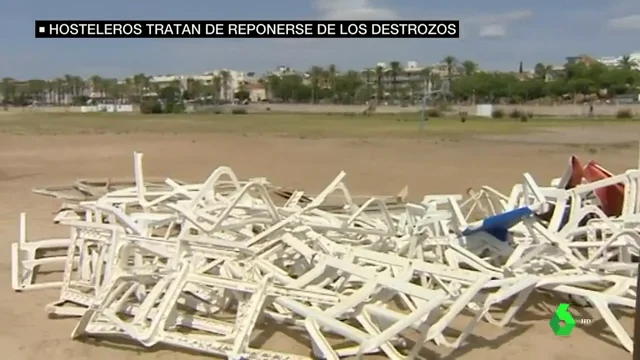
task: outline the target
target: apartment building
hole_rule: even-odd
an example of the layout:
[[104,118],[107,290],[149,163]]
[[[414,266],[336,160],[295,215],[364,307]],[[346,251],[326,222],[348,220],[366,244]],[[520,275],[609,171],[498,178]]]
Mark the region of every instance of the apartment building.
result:
[[271,75],[281,76],[297,74],[299,73],[290,67],[285,65],[278,65],[275,70],[269,71],[268,74]]
[[304,80],[308,80],[310,77],[308,73],[303,71],[298,71],[288,66],[284,65],[279,65],[274,69],[266,72],[262,77],[267,78],[271,76],[276,76],[281,78],[288,75],[297,75],[301,76]]
[[247,72],[229,69],[218,69],[201,74],[191,75],[167,75],[153,76],[149,79],[151,83],[162,84],[167,84],[178,81],[182,88],[186,88],[189,80],[193,80],[201,82],[206,85],[213,85],[216,77],[222,79],[225,72],[228,74],[228,80],[227,84],[221,84],[221,89],[219,89],[222,100],[232,101],[235,93],[244,88],[245,85],[255,83],[258,81],[258,77],[255,72]]
[[[384,97],[390,96],[394,85],[407,96],[416,99],[421,98],[423,93],[425,84],[423,74],[427,66],[430,70],[431,74],[438,75],[442,75],[446,74],[446,64],[443,68],[440,64],[425,66],[420,66],[417,61],[408,61],[401,65],[401,71],[392,77],[391,63],[379,62],[373,67],[361,71],[361,76],[363,81],[373,88],[377,88],[378,82],[376,68],[382,68],[384,72],[384,76],[380,79],[384,90]],[[432,84],[426,84],[428,87]]]
[[[623,56],[609,56],[607,57],[603,57],[596,59],[601,63],[607,66],[614,67],[619,66]],[[640,52],[633,52],[628,55],[631,61],[635,63],[634,69],[640,70]]]
[[267,100],[267,93],[266,89],[262,84],[256,83],[250,83],[246,85],[245,85],[243,89],[249,93],[249,100],[254,103]]
[[[584,55],[572,56],[566,57],[566,62],[569,64],[574,64],[578,63],[587,64],[600,63],[612,67],[618,67],[620,63],[624,56],[609,56],[597,58],[582,54]],[[640,70],[640,52],[634,52],[629,54],[630,60],[636,64],[634,67],[638,70]]]
[[564,76],[566,71],[564,65],[552,65],[550,70],[549,72],[545,74],[545,81],[550,81],[561,77]]
[[[399,88],[406,87],[413,88],[425,86],[424,85],[423,71],[427,68],[429,68],[432,75],[443,77],[448,74],[447,64],[440,63],[424,66],[420,66],[417,61],[409,61],[405,64],[401,64],[401,71],[397,74],[395,80]],[[391,75],[391,68],[390,63],[378,62],[375,67],[368,69],[370,75],[366,75],[367,69],[362,72],[363,80],[368,81],[369,85],[373,86],[377,86],[376,68],[380,67],[384,69],[385,76],[381,79],[384,87],[389,89],[395,81]]]
[[588,65],[591,64],[596,63],[599,61],[598,60],[588,55],[582,54],[579,55],[566,57],[566,63],[571,64],[576,64],[580,63]]

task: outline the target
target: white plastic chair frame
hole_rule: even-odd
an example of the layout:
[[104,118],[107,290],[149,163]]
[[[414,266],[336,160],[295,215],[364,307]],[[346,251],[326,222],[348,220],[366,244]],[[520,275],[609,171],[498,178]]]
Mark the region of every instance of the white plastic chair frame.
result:
[[[625,348],[630,349],[631,339],[611,313],[610,306],[632,307],[636,293],[631,255],[640,254],[638,187],[640,169],[568,190],[561,189],[562,178],[549,187],[539,187],[528,173],[507,197],[486,186],[463,203],[457,195],[426,196],[420,204],[406,204],[404,211],[390,211],[382,199],[373,197],[360,206],[355,205],[341,173],[318,195],[302,202],[303,192],[294,192],[284,206],[276,206],[270,196],[265,178],[240,182],[230,168],[218,167],[203,184],[181,185],[167,178],[168,191],[146,190],[142,170],[142,153],[134,154],[135,188],[117,190],[95,201],[81,204],[87,211],[85,221],[69,221],[71,238],[48,243],[26,241],[25,229],[13,251],[12,286],[19,289],[38,288],[31,278],[39,265],[56,262],[65,265],[64,280],[41,287],[61,286],[60,299],[46,308],[52,314],[82,317],[73,335],[116,335],[128,337],[147,347],[160,343],[233,358],[308,358],[250,348],[254,330],[262,317],[308,332],[314,356],[330,359],[381,352],[391,359],[414,359],[428,340],[442,346],[459,347],[482,319],[501,327],[510,322],[533,290],[542,289],[580,298],[596,307]],[[533,206],[543,211],[546,204],[556,206],[548,225],[530,217],[512,229],[510,243],[502,243],[488,234],[461,235],[475,206],[492,215],[523,206]],[[623,213],[618,219],[608,219],[591,198],[594,190],[617,183],[625,185]],[[475,315],[456,339],[446,339],[443,332],[463,309]],[[55,246],[67,247],[67,256],[47,260],[36,257],[36,250]],[[337,212],[319,209],[332,193],[341,193],[344,207]],[[418,342],[403,355],[406,344],[401,333],[410,328],[419,332]],[[358,345],[334,348],[327,339],[328,334],[338,335]],[[490,310],[494,304],[512,301],[499,321]],[[396,298],[408,313],[392,310],[385,304]],[[207,335],[188,334],[177,331],[180,326],[200,330]],[[234,321],[219,316],[237,308]],[[595,218],[583,224],[588,215]],[[354,320],[360,327],[348,325]]]
[[[14,291],[22,291],[61,287],[62,281],[39,283],[35,282],[39,269],[43,266],[50,265],[63,265],[68,257],[64,256],[52,256],[42,255],[41,252],[56,250],[67,249],[74,252],[72,259],[73,264],[78,264],[78,257],[75,255],[76,247],[72,246],[70,238],[60,238],[31,241],[27,240],[27,228],[26,213],[21,213],[19,224],[19,237],[18,242],[11,243],[11,283]],[[81,247],[83,244],[73,244]]]

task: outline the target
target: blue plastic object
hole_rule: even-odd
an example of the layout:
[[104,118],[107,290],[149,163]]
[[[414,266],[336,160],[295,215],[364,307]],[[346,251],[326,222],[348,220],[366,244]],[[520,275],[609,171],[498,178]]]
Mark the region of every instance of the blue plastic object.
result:
[[525,218],[534,214],[533,210],[528,207],[522,207],[517,209],[516,209],[486,218],[476,223],[472,224],[463,231],[461,235],[470,235],[479,232],[485,232],[490,234],[499,240],[504,242],[508,241],[508,230],[515,225],[521,222]]

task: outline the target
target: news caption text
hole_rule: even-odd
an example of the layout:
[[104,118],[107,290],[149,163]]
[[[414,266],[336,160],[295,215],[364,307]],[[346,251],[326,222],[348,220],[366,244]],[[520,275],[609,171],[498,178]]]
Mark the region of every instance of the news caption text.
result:
[[459,38],[459,21],[455,20],[374,21],[110,21],[106,20],[92,21],[36,20],[35,25],[35,38],[243,38],[363,38]]

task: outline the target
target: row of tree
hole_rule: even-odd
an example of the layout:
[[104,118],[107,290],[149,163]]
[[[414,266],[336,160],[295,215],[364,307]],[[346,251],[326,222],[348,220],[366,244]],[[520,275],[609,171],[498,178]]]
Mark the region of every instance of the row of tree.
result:
[[186,80],[186,87],[178,79],[165,83],[152,81],[152,77],[142,73],[121,80],[114,78],[107,78],[95,75],[85,79],[81,77],[67,74],[62,77],[51,80],[32,79],[27,81],[20,81],[6,76],[0,83],[0,98],[4,105],[22,106],[36,104],[56,105],[65,104],[84,105],[91,99],[110,100],[115,102],[139,104],[148,96],[160,96],[164,88],[179,89],[184,98],[204,98],[215,99],[221,102],[226,98],[232,99],[234,94],[230,94],[231,84],[231,74],[227,71],[222,71],[216,76],[211,76],[211,81],[207,84],[190,78]]
[[[357,104],[376,102],[402,104],[419,102],[428,89],[431,96],[455,102],[504,102],[519,103],[533,100],[568,101],[583,99],[608,98],[622,94],[637,94],[640,83],[640,72],[637,64],[628,56],[622,57],[618,66],[608,67],[596,61],[567,63],[560,70],[541,63],[536,65],[533,72],[523,72],[521,63],[519,72],[490,72],[480,70],[477,64],[470,60],[460,61],[451,55],[442,60],[442,70],[429,67],[418,69],[404,69],[398,61],[392,61],[386,69],[380,66],[362,71],[339,71],[335,65],[324,67],[314,66],[304,73],[269,74],[258,81],[263,85],[270,100],[287,102]],[[189,79],[184,83],[173,81],[168,83],[152,82],[150,76],[138,74],[124,80],[105,78],[96,75],[86,79],[71,75],[49,81],[36,79],[21,82],[5,77],[0,84],[0,93],[4,105],[53,104],[85,104],[90,97],[108,98],[118,102],[141,103],[145,97],[161,94],[163,87],[180,92],[182,99],[203,102],[226,102],[234,99],[247,100],[250,94],[246,90],[232,86],[229,72],[224,71],[205,82]],[[235,87],[236,93],[230,92]]]
[[640,66],[628,56],[623,56],[617,66],[610,67],[596,61],[567,63],[559,69],[539,62],[532,72],[523,72],[522,67],[516,72],[492,72],[480,70],[477,64],[470,60],[460,61],[449,55],[443,61],[444,72],[428,67],[419,70],[403,69],[398,61],[391,62],[388,68],[378,67],[361,72],[351,71],[339,73],[333,64],[325,69],[314,65],[307,73],[309,81],[305,82],[303,77],[294,74],[286,76],[269,76],[266,81],[272,97],[284,101],[304,102],[363,103],[372,99],[399,104],[420,102],[427,92],[430,98],[437,98],[457,102],[488,102],[517,103],[546,100],[551,102],[606,99],[625,94],[638,94],[640,87]]

